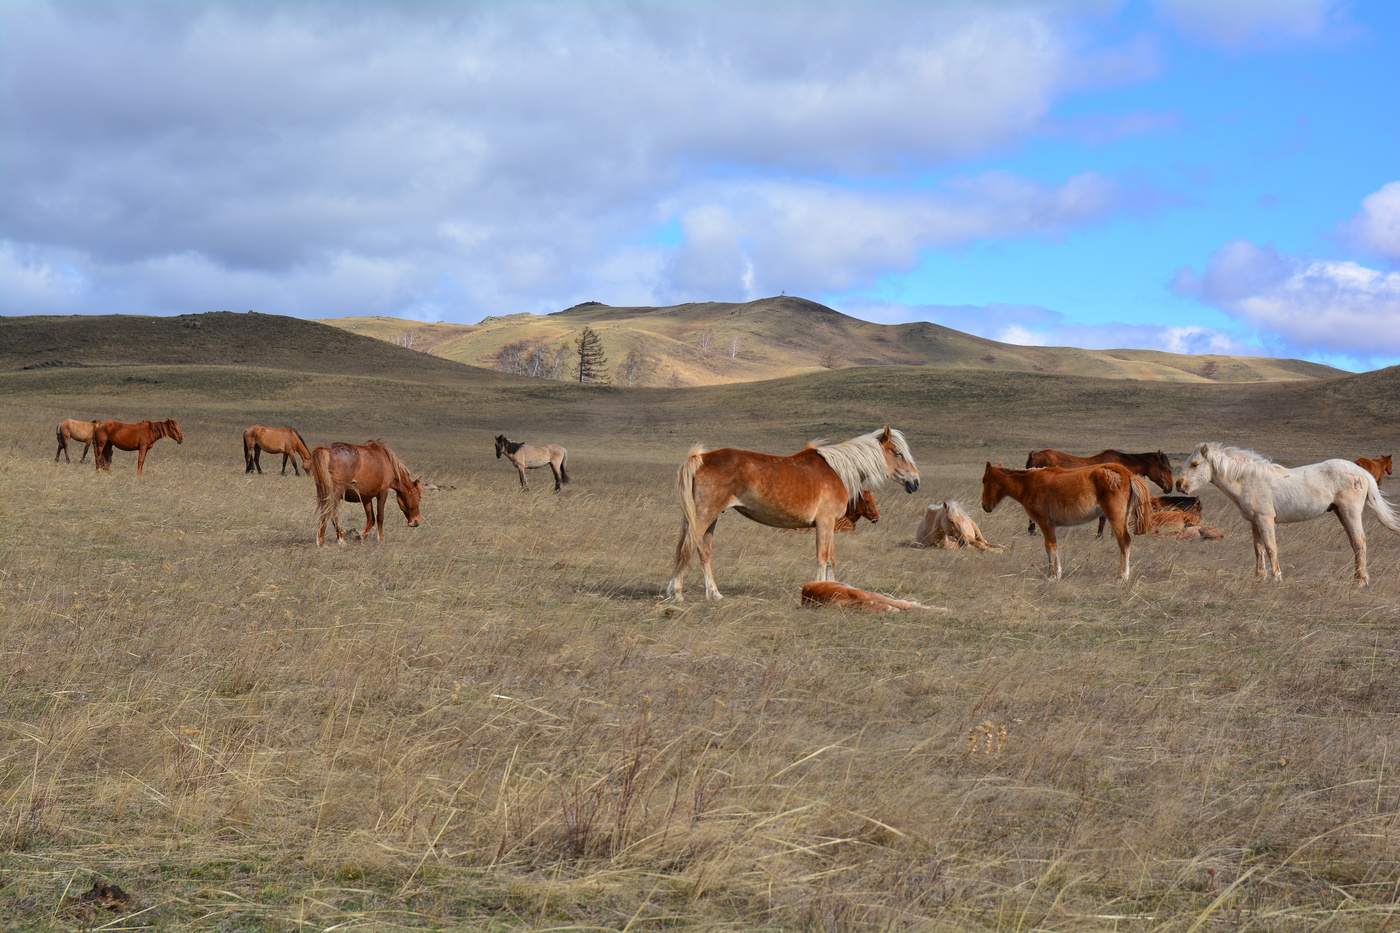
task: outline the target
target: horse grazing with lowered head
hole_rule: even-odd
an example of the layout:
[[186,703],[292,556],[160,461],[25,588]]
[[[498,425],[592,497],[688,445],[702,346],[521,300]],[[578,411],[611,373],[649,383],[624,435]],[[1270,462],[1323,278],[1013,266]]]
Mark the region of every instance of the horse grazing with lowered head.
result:
[[72,463],[67,448],[68,441],[82,442],[84,446],[80,459],[80,463],[85,461],[92,445],[94,430],[98,422],[75,419],[66,419],[58,424],[56,428],[57,448],[55,456],[56,463],[61,453],[67,463]]
[[414,477],[393,451],[375,439],[362,445],[337,442],[328,446],[319,446],[311,452],[310,472],[315,482],[318,520],[317,546],[323,545],[327,521],[333,525],[338,545],[346,543],[338,519],[339,504],[342,500],[363,503],[367,523],[360,536],[363,541],[376,526],[380,543],[384,540],[384,511],[389,491],[393,491],[409,526],[417,527],[421,524],[420,503],[423,487],[420,479]]
[[881,613],[915,609],[929,610],[939,608],[924,605],[915,601],[899,599],[832,581],[813,581],[804,584],[801,590],[801,605],[813,607],[825,606]]
[[302,475],[293,456],[300,457],[302,468],[310,472],[310,451],[298,432],[290,427],[273,427],[255,425],[245,430],[243,437],[245,461],[245,473],[262,473],[259,456],[263,450],[273,454],[282,453],[281,475],[285,475],[286,468],[290,460],[296,476]]
[[1252,451],[1208,441],[1197,446],[1177,480],[1178,490],[1189,494],[1207,482],[1213,484],[1234,502],[1252,529],[1256,563],[1256,577],[1265,577],[1266,560],[1276,582],[1283,578],[1277,557],[1276,524],[1310,520],[1332,510],[1347,534],[1355,555],[1355,580],[1362,584],[1368,582],[1366,542],[1362,518],[1367,505],[1388,529],[1400,535],[1400,514],[1381,492],[1374,476],[1355,462],[1343,459],[1332,459],[1295,468],[1285,468]]
[[[863,518],[873,524],[879,523],[879,512],[872,492],[864,489],[857,497],[849,502],[844,515],[837,519],[834,529],[835,533],[853,533],[856,529],[858,521]],[[791,528],[783,530],[802,532],[812,531],[812,528]]]
[[693,554],[699,554],[707,599],[721,599],[711,568],[712,540],[719,515],[730,508],[755,522],[777,528],[814,528],[818,562],[817,581],[829,581],[834,559],[834,524],[857,494],[892,478],[911,493],[919,488],[920,476],[903,434],[888,427],[836,444],[812,443],[795,455],[777,456],[731,448],[708,451],[696,444],[678,471],[677,489],[682,511],[681,533],[676,548],[673,576],[666,587],[665,596],[681,602],[683,577]]
[[497,460],[504,455],[518,470],[520,484],[522,488],[529,489],[525,470],[549,466],[554,476],[556,492],[560,489],[562,484],[570,481],[566,468],[568,453],[564,447],[557,445],[531,445],[509,441],[504,434],[495,437],[495,451]]
[[1382,484],[1385,476],[1393,473],[1392,455],[1388,454],[1379,458],[1358,457],[1355,462],[1369,472],[1376,480],[1378,485]]
[[1131,534],[1142,534],[1148,529],[1150,492],[1145,480],[1125,466],[1115,463],[1076,467],[1048,467],[1022,470],[1008,469],[987,462],[983,475],[982,508],[990,514],[1006,496],[1015,499],[1043,531],[1051,578],[1058,581],[1062,576],[1057,544],[1057,528],[1084,524],[1103,514],[1112,527],[1120,549],[1119,579],[1126,581],[1130,573]]
[[[1031,450],[1026,462],[1026,469],[1054,466],[1063,467],[1089,466],[1105,463],[1115,463],[1125,466],[1134,473],[1148,478],[1158,485],[1164,493],[1170,493],[1173,486],[1173,473],[1170,459],[1163,451],[1140,453],[1125,453],[1111,448],[1092,456],[1082,457],[1064,453],[1053,449]],[[1032,520],[1028,526],[1028,534],[1035,535],[1036,523]],[[1101,518],[1096,535],[1103,536],[1104,522]]]
[[142,421],[135,424],[109,420],[96,423],[93,432],[93,443],[95,470],[111,471],[113,447],[128,451],[138,450],[137,475],[142,474],[147,452],[158,439],[169,437],[181,445],[183,441],[183,436],[176,419],[168,419],[162,422]]

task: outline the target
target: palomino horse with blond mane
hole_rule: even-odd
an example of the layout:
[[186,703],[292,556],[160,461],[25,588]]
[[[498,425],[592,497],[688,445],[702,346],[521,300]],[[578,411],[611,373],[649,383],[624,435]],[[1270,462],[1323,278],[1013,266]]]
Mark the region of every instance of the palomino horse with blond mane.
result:
[[1058,552],[1056,528],[1085,524],[1103,514],[1112,528],[1120,549],[1120,579],[1126,581],[1130,573],[1131,533],[1142,534],[1148,529],[1150,510],[1150,490],[1143,478],[1121,464],[1111,463],[1079,467],[1048,467],[1032,469],[1006,469],[987,461],[983,477],[982,508],[990,514],[1006,496],[1015,499],[1043,531],[1050,578],[1060,580],[1062,573]]
[[[1162,451],[1138,453],[1127,453],[1113,449],[1104,450],[1097,454],[1083,457],[1069,454],[1053,449],[1031,450],[1026,462],[1026,469],[1054,466],[1063,467],[1091,466],[1106,463],[1115,463],[1125,466],[1134,473],[1146,477],[1158,485],[1164,493],[1170,493],[1173,486],[1173,473],[1170,458]],[[1096,534],[1102,537],[1105,522],[1101,517]],[[1035,534],[1036,523],[1032,520],[1028,526],[1028,534]]]
[[93,442],[95,470],[111,471],[113,447],[128,451],[138,450],[137,475],[142,474],[147,452],[157,440],[167,437],[174,439],[180,445],[183,441],[183,436],[176,419],[168,419],[162,422],[143,421],[138,423],[127,423],[111,420],[96,423],[93,432]]
[[1362,521],[1365,507],[1370,506],[1385,527],[1400,535],[1400,516],[1378,487],[1376,478],[1352,460],[1332,459],[1295,468],[1285,468],[1252,451],[1208,441],[1197,446],[1177,480],[1177,488],[1188,495],[1207,482],[1213,484],[1235,503],[1252,527],[1257,577],[1265,577],[1266,559],[1275,581],[1283,579],[1277,557],[1276,524],[1310,520],[1331,511],[1335,512],[1349,538],[1355,557],[1355,580],[1363,584],[1368,581],[1366,540]]
[[245,473],[261,473],[260,454],[263,450],[274,454],[281,453],[283,457],[281,475],[285,475],[285,470],[290,460],[295,475],[300,475],[294,455],[300,457],[304,469],[310,473],[310,451],[298,432],[290,427],[273,427],[255,425],[245,430],[243,437],[245,460]]
[[812,443],[795,455],[777,456],[730,448],[708,451],[696,444],[678,471],[677,487],[683,515],[681,532],[676,550],[673,576],[664,595],[681,602],[683,578],[692,554],[699,553],[707,599],[721,599],[711,568],[712,539],[719,515],[730,507],[745,517],[773,528],[815,528],[818,582],[830,580],[834,557],[834,525],[859,493],[893,478],[911,493],[919,488],[920,476],[903,434],[887,427],[837,444]]
[[377,524],[378,540],[383,541],[384,511],[389,490],[395,491],[398,504],[410,527],[418,527],[422,521],[419,509],[423,486],[420,479],[414,477],[395,453],[376,439],[361,445],[337,442],[328,446],[319,446],[312,451],[310,470],[316,486],[318,524],[316,545],[323,546],[327,520],[333,525],[338,545],[346,543],[338,519],[340,501],[362,502],[366,515],[366,525],[360,536],[364,541]]
[[1358,457],[1355,462],[1373,475],[1379,485],[1383,483],[1385,475],[1389,475],[1393,473],[1392,455],[1388,454],[1379,458]]
[[521,488],[529,489],[525,470],[549,466],[554,476],[556,492],[560,489],[562,484],[571,481],[566,470],[568,451],[560,445],[532,445],[509,441],[505,435],[498,435],[495,439],[495,449],[497,460],[503,455],[518,469]]
[[75,419],[66,419],[58,424],[56,429],[57,447],[55,458],[56,463],[61,453],[67,463],[71,463],[71,458],[68,453],[67,445],[69,441],[83,442],[84,446],[80,459],[80,463],[85,461],[92,444],[94,430],[98,422]]

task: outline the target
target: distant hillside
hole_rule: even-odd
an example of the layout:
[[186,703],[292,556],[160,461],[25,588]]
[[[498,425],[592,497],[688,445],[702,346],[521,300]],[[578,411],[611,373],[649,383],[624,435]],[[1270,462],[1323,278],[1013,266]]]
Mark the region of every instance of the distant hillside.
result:
[[1311,380],[1341,375],[1341,370],[1305,361],[1247,357],[1182,355],[1148,350],[1087,350],[1065,347],[1032,347],[999,343],[927,322],[885,325],[861,321],[810,300],[783,296],[739,304],[713,302],[661,307],[618,308],[591,302],[549,315],[518,314],[486,319],[477,325],[427,324],[384,317],[325,319],[321,322],[475,366],[494,369],[501,347],[519,341],[561,348],[586,324],[600,333],[613,368],[634,350],[644,359],[639,385],[709,385],[770,379],[848,366],[927,366],[940,368],[1043,373],[1161,381],[1235,383]]
[[85,366],[140,365],[212,365],[278,369],[296,372],[383,376],[429,382],[469,379],[503,382],[514,380],[497,372],[488,372],[312,321],[273,315],[223,311],[167,317],[125,315],[0,317],[0,370]]

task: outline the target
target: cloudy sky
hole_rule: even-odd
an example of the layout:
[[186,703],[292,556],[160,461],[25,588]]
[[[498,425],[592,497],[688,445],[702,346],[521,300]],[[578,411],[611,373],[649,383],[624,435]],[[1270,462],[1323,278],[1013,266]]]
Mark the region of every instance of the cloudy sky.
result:
[[1006,342],[1294,356],[1362,371],[1400,362],[1400,5],[1384,0],[981,0],[559,0],[220,2],[189,0],[0,0],[0,314],[177,313],[229,309],[315,317],[374,315],[472,323],[489,314],[556,311],[586,299],[631,306],[797,294],[885,324],[925,319]]

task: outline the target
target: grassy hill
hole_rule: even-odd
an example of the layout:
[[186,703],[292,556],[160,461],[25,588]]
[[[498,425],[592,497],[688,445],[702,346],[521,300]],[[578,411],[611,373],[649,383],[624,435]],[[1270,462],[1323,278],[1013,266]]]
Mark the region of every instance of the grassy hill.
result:
[[[1116,582],[1117,546],[1080,529],[1060,538],[1066,579],[1047,583],[1042,546],[1012,502],[987,515],[976,508],[983,460],[1021,462],[1030,447],[1166,449],[1176,461],[1200,439],[1246,444],[1287,463],[1393,451],[1400,417],[1400,368],[1326,379],[1237,383],[1155,381],[928,366],[862,366],[690,389],[592,387],[507,377],[317,325],[258,315],[214,316],[196,328],[146,318],[0,320],[0,657],[0,861],[5,929],[45,931],[106,924],[162,931],[205,929],[825,931],[954,930],[1378,930],[1394,928],[1400,793],[1400,540],[1367,517],[1372,585],[1350,583],[1351,553],[1331,517],[1279,529],[1283,584],[1255,584],[1250,533],[1218,491],[1203,493],[1207,517],[1227,538],[1209,545],[1136,537],[1131,583]],[[838,579],[945,608],[878,618],[800,608],[796,592],[813,570],[813,540],[725,515],[715,535],[715,573],[727,599],[711,602],[661,603],[677,531],[676,467],[694,441],[789,453],[817,435],[839,440],[889,422],[907,431],[923,478],[918,495],[878,491],[881,521],[837,540]],[[385,542],[316,549],[310,479],[244,473],[239,433],[253,421],[296,425],[312,445],[381,436],[424,478],[451,488],[424,497],[422,527],[409,529],[390,500]],[[159,442],[139,478],[123,452],[109,474],[53,461],[55,422],[76,415],[180,419],[185,443]],[[926,504],[961,498],[1000,553],[916,549],[909,539]],[[495,433],[567,445],[573,481],[557,494],[542,480],[525,493],[490,441]],[[139,916],[78,915],[62,904],[101,878],[134,894]],[[358,527],[359,506],[343,505],[342,523]]]
[[592,302],[549,315],[518,314],[485,320],[478,325],[423,324],[383,317],[326,319],[321,322],[380,339],[401,342],[445,358],[491,369],[502,346],[521,340],[553,347],[565,346],[585,324],[599,333],[614,365],[634,350],[645,359],[641,385],[706,385],[767,379],[848,366],[923,366],[950,369],[1045,373],[1180,382],[1242,382],[1308,380],[1339,375],[1337,369],[1304,361],[1222,356],[1194,356],[1142,350],[1087,350],[1065,347],[1030,347],[999,343],[926,322],[887,326],[858,320],[815,302],[795,297],[775,297],[740,304],[712,302],[657,308],[616,308]]

